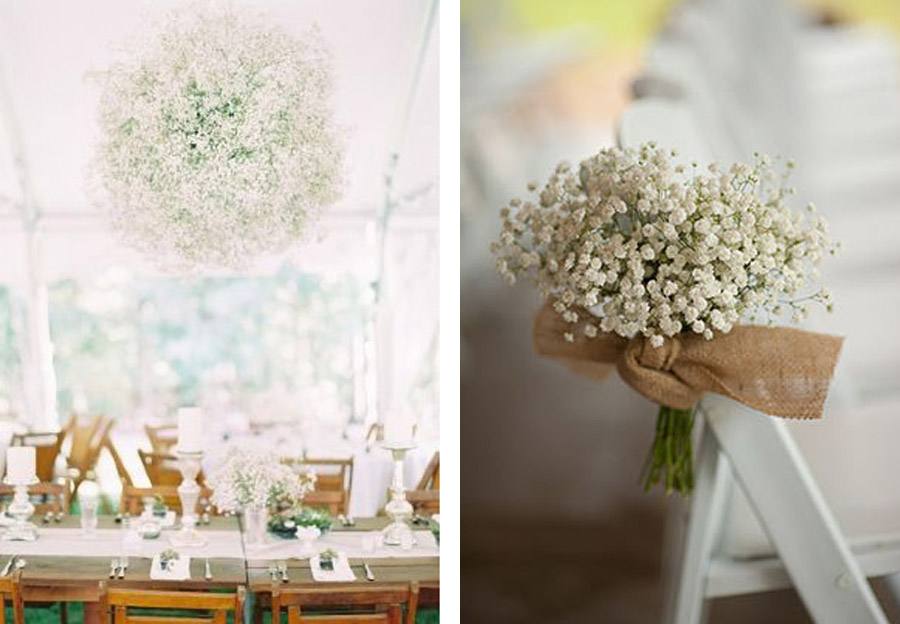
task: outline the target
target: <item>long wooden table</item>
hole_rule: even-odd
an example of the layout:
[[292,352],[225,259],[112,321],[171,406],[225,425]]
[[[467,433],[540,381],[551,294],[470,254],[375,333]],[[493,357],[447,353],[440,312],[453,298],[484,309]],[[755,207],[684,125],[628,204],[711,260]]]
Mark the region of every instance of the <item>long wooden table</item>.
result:
[[[130,557],[126,579],[109,580],[110,557],[28,555],[21,577],[23,598],[26,602],[84,602],[85,624],[100,622],[98,587],[101,580],[113,586],[146,589],[197,590],[219,589],[234,590],[243,585],[256,595],[260,604],[268,605],[272,584],[268,571],[270,561],[241,558],[209,558],[213,578],[210,582],[204,579],[204,558],[197,557],[191,560],[191,579],[183,581],[164,581],[151,579],[149,575],[151,562],[148,558]],[[373,583],[366,581],[362,569],[363,559],[349,559],[358,580],[352,583],[319,583],[313,580],[308,559],[286,559],[290,580],[284,587],[300,585],[334,588],[336,596],[354,586],[377,586],[381,584],[419,582],[421,587],[420,604],[434,605],[438,603],[439,557],[390,558],[366,559],[376,579]],[[386,525],[385,518],[359,518],[354,527],[333,526],[334,532],[378,530]],[[200,531],[241,531],[237,518],[214,517],[208,526],[198,527]],[[57,523],[39,526],[39,528],[79,528],[79,518],[70,516]],[[118,527],[112,517],[100,517],[98,529]],[[0,565],[8,561],[8,549],[0,541]]]

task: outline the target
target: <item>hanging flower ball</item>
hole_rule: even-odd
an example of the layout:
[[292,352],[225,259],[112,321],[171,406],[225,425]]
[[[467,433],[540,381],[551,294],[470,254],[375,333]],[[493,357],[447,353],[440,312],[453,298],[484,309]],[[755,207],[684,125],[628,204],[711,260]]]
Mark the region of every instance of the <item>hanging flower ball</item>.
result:
[[304,237],[320,208],[339,199],[342,177],[342,150],[330,107],[332,88],[330,58],[315,28],[299,39],[244,14],[227,13],[173,14],[131,57],[112,66],[103,78],[99,122],[102,135],[94,163],[102,203],[108,207],[113,227],[128,244],[154,257],[160,264],[184,267],[215,266],[238,267],[259,254],[280,251]]

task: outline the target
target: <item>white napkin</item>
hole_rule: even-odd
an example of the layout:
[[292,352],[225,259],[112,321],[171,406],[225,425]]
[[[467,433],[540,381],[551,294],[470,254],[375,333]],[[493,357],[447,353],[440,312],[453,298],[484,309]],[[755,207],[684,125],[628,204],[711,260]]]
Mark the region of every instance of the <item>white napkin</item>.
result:
[[160,563],[160,555],[156,554],[152,560],[150,572],[150,578],[156,580],[174,580],[181,581],[190,579],[190,566],[191,558],[182,554],[174,563],[170,563],[169,569],[163,570]]
[[330,571],[321,569],[320,564],[320,558],[317,554],[310,559],[311,572],[314,580],[321,582],[350,582],[356,580],[355,576],[344,553],[339,553],[337,557],[333,559],[334,569]]

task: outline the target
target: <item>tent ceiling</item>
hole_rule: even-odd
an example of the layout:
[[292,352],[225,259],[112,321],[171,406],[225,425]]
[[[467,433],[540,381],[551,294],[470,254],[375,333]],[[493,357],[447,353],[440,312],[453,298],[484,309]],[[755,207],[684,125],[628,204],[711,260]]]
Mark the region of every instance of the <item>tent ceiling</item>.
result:
[[[0,4],[0,74],[12,113],[0,121],[0,216],[13,210],[4,197],[21,202],[21,191],[10,149],[13,133],[21,138],[24,163],[33,185],[35,204],[47,221],[55,215],[93,212],[85,191],[85,175],[97,134],[95,115],[98,92],[88,75],[108,67],[118,48],[145,25],[160,18],[179,3],[168,0],[122,2],[118,0],[49,1],[11,0]],[[267,16],[290,32],[300,34],[315,21],[333,53],[336,84],[334,103],[336,118],[347,130],[347,186],[343,199],[329,211],[357,214],[373,213],[383,200],[383,175],[390,153],[398,142],[401,155],[394,186],[400,194],[436,183],[438,171],[438,63],[436,30],[432,32],[404,136],[398,136],[425,19],[426,4],[399,0],[369,0],[352,4],[327,0],[251,2],[232,2],[234,6],[264,9]],[[436,195],[417,209],[437,213]]]

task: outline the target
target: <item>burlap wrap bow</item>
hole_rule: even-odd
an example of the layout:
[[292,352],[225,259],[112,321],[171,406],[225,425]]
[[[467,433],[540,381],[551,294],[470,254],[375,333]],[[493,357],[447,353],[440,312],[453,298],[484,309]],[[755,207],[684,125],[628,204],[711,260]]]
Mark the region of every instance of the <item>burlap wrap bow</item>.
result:
[[534,326],[534,346],[538,354],[562,361],[575,371],[597,379],[605,379],[614,364],[623,379],[635,390],[660,405],[681,409],[689,409],[707,392],[719,393],[770,415],[791,418],[819,418],[844,338],[783,327],[737,326],[709,341],[696,334],[684,334],[667,340],[662,347],[654,348],[646,338],[627,339],[607,333],[591,339],[577,332],[574,343],[565,341],[563,335],[573,329],[547,304],[537,315]]

